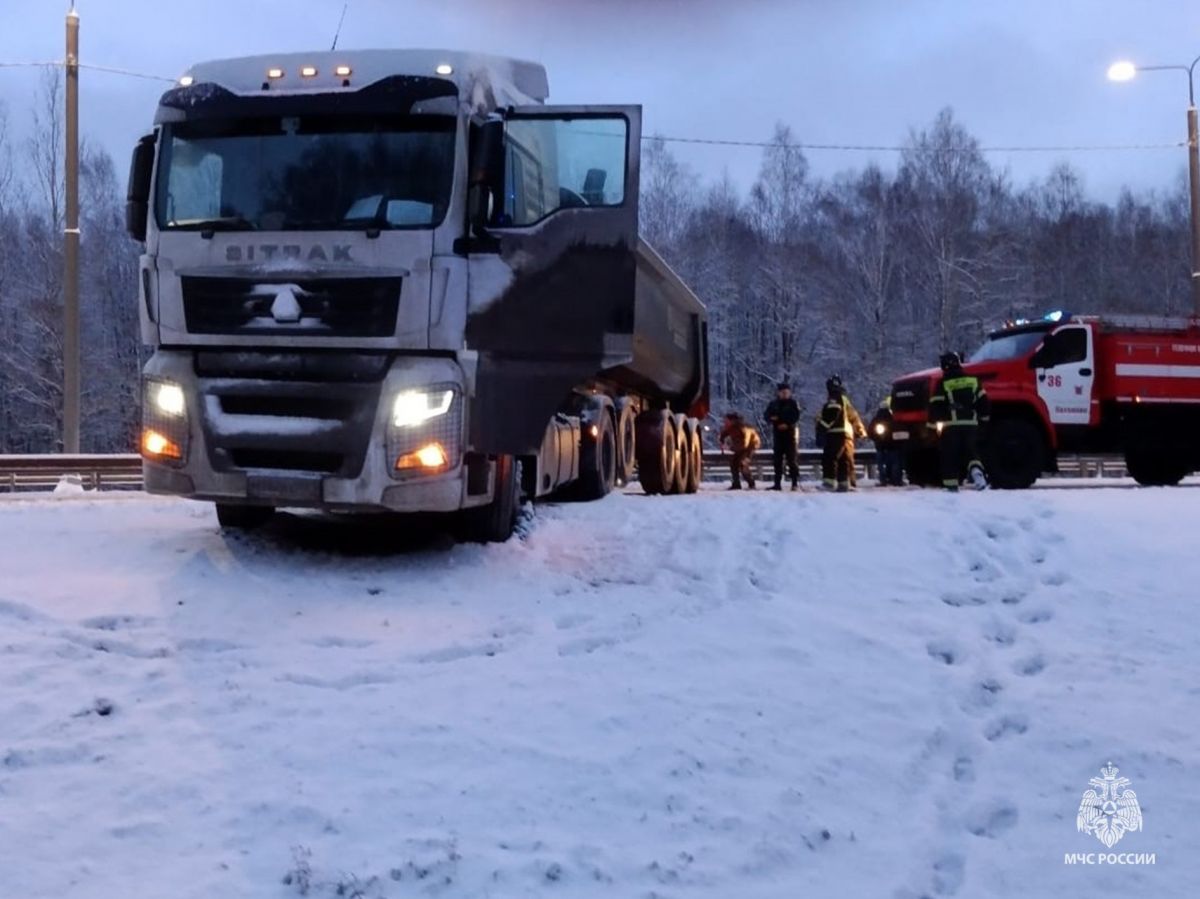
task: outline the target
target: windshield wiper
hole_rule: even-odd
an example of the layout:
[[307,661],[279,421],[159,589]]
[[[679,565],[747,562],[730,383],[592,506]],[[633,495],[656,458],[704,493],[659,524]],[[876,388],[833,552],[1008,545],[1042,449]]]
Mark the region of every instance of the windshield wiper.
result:
[[177,220],[168,223],[167,228],[173,230],[201,231],[201,238],[210,239],[216,231],[243,231],[258,230],[258,226],[244,217],[239,215],[198,219]]
[[385,227],[390,228],[390,224],[380,216],[365,216],[342,219],[337,225],[337,230],[363,230],[369,239],[377,238]]

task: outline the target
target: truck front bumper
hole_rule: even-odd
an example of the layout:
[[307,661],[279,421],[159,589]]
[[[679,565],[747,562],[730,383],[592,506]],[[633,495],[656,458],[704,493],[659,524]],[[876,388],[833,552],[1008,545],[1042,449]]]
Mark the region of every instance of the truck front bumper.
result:
[[[333,375],[323,359],[312,376],[289,370],[269,354],[207,357],[187,350],[159,350],[145,368],[143,451],[146,491],[225,503],[352,511],[449,512],[489,501],[489,495],[468,495],[466,469],[462,463],[466,419],[465,380],[461,367],[451,359],[418,357],[370,358],[365,369],[350,365]],[[396,428],[392,420],[393,402],[400,395],[434,388],[454,392],[455,400],[443,414],[408,428]],[[444,465],[397,470],[397,458],[435,443],[445,451]],[[166,383],[182,390],[184,414],[165,418],[155,392]],[[165,432],[175,457],[148,452],[147,435]],[[259,358],[265,371],[255,369]]]

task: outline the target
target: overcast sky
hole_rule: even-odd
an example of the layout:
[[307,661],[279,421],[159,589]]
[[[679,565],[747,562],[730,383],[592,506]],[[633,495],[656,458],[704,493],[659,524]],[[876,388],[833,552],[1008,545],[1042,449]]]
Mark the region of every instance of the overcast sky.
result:
[[[947,104],[986,146],[1170,143],[1185,138],[1186,79],[1181,72],[1148,73],[1129,84],[1108,84],[1104,72],[1112,60],[1126,57],[1146,64],[1188,62],[1200,52],[1200,4],[1172,0],[672,0],[351,0],[340,47],[452,47],[537,59],[548,66],[552,103],[641,103],[645,108],[645,132],[684,137],[765,140],[778,119],[788,123],[802,142],[894,145]],[[343,0],[76,0],[82,21],[82,61],[174,76],[192,62],[219,57],[329,48]],[[1185,170],[1184,149],[1139,152],[995,154],[991,158],[1022,184],[1066,158],[1083,172],[1088,193],[1110,200],[1124,183],[1139,188],[1171,186]],[[85,71],[82,89],[83,130],[118,156],[121,170],[133,142],[149,126],[162,83]],[[64,0],[0,0],[0,62],[61,58]],[[742,188],[752,183],[760,158],[756,149],[679,148],[677,153],[708,179],[727,171]],[[23,128],[37,76],[26,70],[0,69],[0,95],[17,127]],[[891,166],[895,154],[815,151],[808,153],[815,173],[829,174],[873,160]]]

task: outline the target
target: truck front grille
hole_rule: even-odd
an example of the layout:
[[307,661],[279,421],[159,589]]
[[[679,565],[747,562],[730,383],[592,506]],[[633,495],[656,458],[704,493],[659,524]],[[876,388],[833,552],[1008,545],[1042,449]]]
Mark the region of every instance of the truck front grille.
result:
[[[297,359],[288,354],[282,359],[271,353],[223,353],[196,360],[201,399],[201,424],[211,464],[219,472],[287,471],[353,478],[360,474],[374,427],[386,365],[379,365],[371,355],[312,352]],[[286,376],[301,372],[356,376],[354,380],[296,380]]]
[[912,412],[923,411],[927,408],[929,396],[929,384],[927,379],[922,378],[897,382],[893,387],[892,394],[892,406],[893,412]]
[[181,280],[185,321],[189,333],[211,335],[385,337],[394,335],[402,284],[400,277],[377,277],[257,281],[239,278],[184,276]]

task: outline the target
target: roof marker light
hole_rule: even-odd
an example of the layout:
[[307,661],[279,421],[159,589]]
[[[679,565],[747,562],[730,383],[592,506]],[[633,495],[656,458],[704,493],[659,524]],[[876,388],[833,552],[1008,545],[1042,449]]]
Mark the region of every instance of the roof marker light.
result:
[[182,87],[189,87],[193,85],[194,81],[194,77],[191,75],[183,75],[179,80],[179,85]]
[[453,66],[443,62],[436,67],[436,74],[443,76],[448,76],[453,74],[454,70]]
[[282,68],[274,67],[267,70],[267,77],[270,79],[281,79],[284,75],[284,71]]
[[348,65],[338,65],[335,69],[335,75],[339,77],[349,77],[352,73],[352,68]]
[[305,78],[310,78],[315,77],[318,73],[317,67],[309,65],[310,66],[303,66],[300,71],[301,76]]

